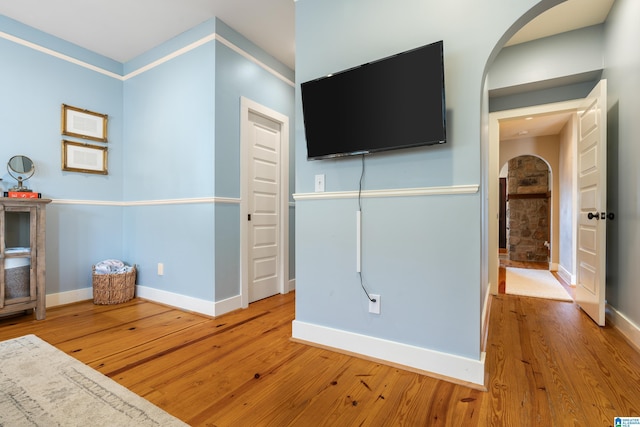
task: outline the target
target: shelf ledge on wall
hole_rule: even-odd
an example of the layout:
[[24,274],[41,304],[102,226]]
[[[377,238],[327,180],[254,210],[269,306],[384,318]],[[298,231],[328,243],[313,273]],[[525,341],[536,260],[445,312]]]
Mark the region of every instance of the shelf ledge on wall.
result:
[[[361,197],[366,198],[399,197],[416,197],[438,195],[450,195],[473,194],[479,192],[479,185],[474,184],[470,185],[458,185],[450,186],[428,187],[397,189],[370,190],[362,191]],[[335,199],[358,198],[359,191],[338,191],[336,192],[308,193],[296,193],[293,196],[296,201],[303,200],[326,199]]]

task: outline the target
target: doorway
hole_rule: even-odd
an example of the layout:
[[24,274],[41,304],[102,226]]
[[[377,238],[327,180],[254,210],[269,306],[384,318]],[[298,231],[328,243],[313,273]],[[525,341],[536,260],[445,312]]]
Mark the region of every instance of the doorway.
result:
[[[501,187],[506,186],[504,198],[501,191],[501,209],[505,216],[499,236],[503,235],[506,240],[506,248],[500,251],[499,278],[499,293],[503,293],[566,301],[572,301],[571,288],[550,270],[551,226],[551,204],[552,172],[550,163],[541,157],[525,154],[507,160],[500,172]],[[548,144],[547,151],[552,152],[549,148],[560,148],[556,137],[546,137],[536,145]],[[505,147],[504,151],[513,152],[513,147]],[[516,141],[512,143],[522,145],[523,141]],[[529,141],[529,149],[536,146]],[[553,160],[553,164],[557,167],[557,161]]]
[[[551,237],[550,229],[551,219],[551,198],[550,183],[551,171],[547,162],[542,158],[532,155],[521,155],[507,161],[506,196],[503,200],[506,206],[501,206],[500,210],[504,212],[505,220],[501,226],[505,228],[499,234],[499,238],[504,234],[507,258],[511,261],[530,262],[545,264],[549,262],[550,245]],[[506,179],[501,177],[501,182]]]
[[[564,159],[572,159],[571,167],[565,167],[565,174],[571,185],[564,185],[565,193],[570,194],[571,203],[566,203],[571,209],[564,223],[570,224],[571,236],[565,239],[558,239],[565,244],[564,264],[558,264],[564,272],[577,279],[569,283],[575,284],[575,301],[598,325],[605,326],[605,299],[606,219],[611,218],[606,212],[606,80],[601,80],[586,98],[562,103],[562,109],[556,104],[542,105],[531,109],[543,109],[534,113],[518,116],[524,120],[532,120],[545,114],[559,114],[563,111],[570,115],[573,126],[564,125],[562,134],[566,136],[565,148],[570,147]],[[490,144],[502,139],[502,120],[490,116]],[[490,150],[491,154],[500,154],[500,145]],[[494,181],[494,188],[497,187],[497,176],[492,175],[489,182]],[[498,256],[498,250],[488,255],[495,260]],[[491,235],[497,247],[497,232]],[[497,286],[492,285],[491,291],[495,294]],[[494,200],[498,198],[493,190]],[[497,206],[493,210],[497,216]],[[561,166],[569,162],[560,162]]]
[[[499,178],[501,169],[509,159],[524,155],[533,155],[544,159],[550,170],[550,197],[549,242],[547,269],[553,271],[568,285],[575,285],[575,261],[576,221],[575,216],[577,200],[576,181],[575,177],[577,168],[575,158],[577,123],[577,112],[580,106],[581,100],[563,102],[490,113],[489,118],[490,164],[496,165],[489,170],[489,199],[495,201],[489,204],[489,218],[499,218],[500,214]],[[489,273],[490,293],[495,294],[500,292],[504,282],[500,276],[499,247],[499,220],[489,222]],[[526,125],[529,130],[525,135],[523,129]]]
[[241,97],[241,203],[240,210],[241,232],[241,304],[244,309],[252,302],[277,294],[289,292],[289,218],[288,214],[289,198],[289,126],[288,117],[250,100]]

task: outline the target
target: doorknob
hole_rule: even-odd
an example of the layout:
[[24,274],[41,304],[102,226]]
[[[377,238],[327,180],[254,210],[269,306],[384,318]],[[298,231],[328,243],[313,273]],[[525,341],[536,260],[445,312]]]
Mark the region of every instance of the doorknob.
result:
[[611,212],[607,214],[607,219],[612,220],[614,220],[615,216],[614,213]]
[[589,220],[594,219],[598,220],[600,217],[601,216],[597,213],[595,213],[589,212],[587,216]]

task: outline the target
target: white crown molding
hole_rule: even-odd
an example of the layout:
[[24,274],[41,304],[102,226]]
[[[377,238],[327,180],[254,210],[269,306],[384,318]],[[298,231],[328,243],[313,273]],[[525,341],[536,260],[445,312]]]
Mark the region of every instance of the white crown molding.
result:
[[223,44],[242,56],[246,59],[254,63],[292,87],[295,87],[295,83],[272,68],[268,66],[237,46],[227,40],[221,36],[215,33],[216,40]]
[[[368,190],[361,192],[361,197],[366,198],[401,197],[416,197],[438,195],[450,195],[473,194],[479,192],[479,185],[461,185],[451,186],[429,187],[400,189]],[[338,192],[297,193],[292,196],[297,201],[308,200],[331,199],[337,199],[356,198],[360,195],[358,191],[342,191]]]
[[0,38],[4,39],[54,57],[121,81],[125,81],[150,70],[170,60],[180,56],[211,41],[215,40],[228,47],[248,60],[254,63],[290,86],[294,87],[295,83],[283,75],[216,33],[213,33],[198,40],[188,45],[131,72],[123,76],[91,64],[34,43],[9,34],[4,32],[0,32]]
[[120,78],[124,81],[148,71],[158,66],[195,49],[207,43],[216,39],[216,34],[213,33],[177,50],[131,72]]
[[0,31],[0,38],[4,39],[40,52],[77,65],[105,75],[115,79],[122,80],[122,76],[112,72],[77,59],[50,49],[14,36]]

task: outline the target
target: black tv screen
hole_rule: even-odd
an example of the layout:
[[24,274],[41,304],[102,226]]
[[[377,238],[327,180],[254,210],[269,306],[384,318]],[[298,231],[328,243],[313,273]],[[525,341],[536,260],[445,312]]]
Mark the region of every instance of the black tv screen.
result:
[[444,84],[443,41],[434,43],[300,84],[301,91],[308,159],[320,159],[362,154],[394,149],[446,143],[446,113]]

